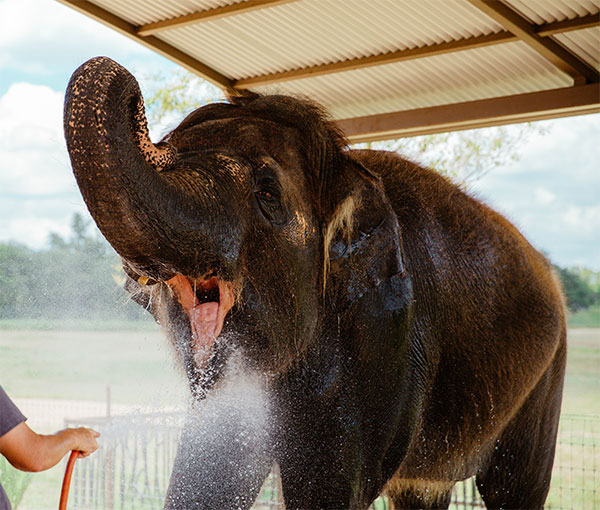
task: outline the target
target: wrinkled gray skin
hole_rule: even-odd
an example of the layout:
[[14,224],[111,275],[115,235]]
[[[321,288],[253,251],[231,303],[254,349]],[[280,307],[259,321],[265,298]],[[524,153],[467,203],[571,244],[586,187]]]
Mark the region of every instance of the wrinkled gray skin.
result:
[[[188,377],[193,400],[172,475],[165,508],[249,508],[272,465],[279,465],[286,509],[367,508],[384,487],[396,508],[444,508],[455,482],[474,475],[488,508],[542,508],[549,485],[562,390],[566,347],[562,295],[549,266],[510,223],[442,178],[391,153],[348,150],[342,137],[314,103],[287,97],[249,95],[196,110],[156,146],[149,141],[141,96],[135,78],[109,58],[95,58],[76,70],[68,86],[65,107],[65,134],[74,172],[85,200],[101,231],[122,257],[133,299],[147,307],[165,330]],[[251,374],[260,399],[229,391],[233,360]],[[199,333],[209,323],[193,314],[202,309],[223,311],[215,343]]]

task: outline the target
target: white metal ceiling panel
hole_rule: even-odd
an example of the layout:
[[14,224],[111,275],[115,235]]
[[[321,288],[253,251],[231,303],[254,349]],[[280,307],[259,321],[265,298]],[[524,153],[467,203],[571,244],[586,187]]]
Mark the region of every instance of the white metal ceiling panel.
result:
[[164,0],[94,0],[94,4],[99,6],[117,15],[126,21],[137,26],[185,15],[200,11],[224,6],[241,2],[242,0],[180,0],[176,1]]
[[594,27],[589,29],[573,31],[555,35],[554,38],[574,54],[592,66],[600,72],[600,27]]
[[503,0],[509,7],[526,17],[529,21],[539,25],[544,23],[548,23],[570,19],[598,13],[600,10],[600,0]]
[[451,0],[447,2],[436,0],[369,0],[302,0],[283,5],[171,30],[158,34],[162,39],[222,73],[235,79],[239,79],[281,71],[381,54],[499,32],[503,28],[463,0]]
[[525,44],[515,41],[508,52],[506,45],[464,51],[454,54],[441,55],[423,60],[417,60],[311,78],[260,87],[255,90],[270,93],[282,93],[306,95],[324,104],[336,118],[343,118],[435,106],[563,87],[573,85],[572,79],[559,71]]

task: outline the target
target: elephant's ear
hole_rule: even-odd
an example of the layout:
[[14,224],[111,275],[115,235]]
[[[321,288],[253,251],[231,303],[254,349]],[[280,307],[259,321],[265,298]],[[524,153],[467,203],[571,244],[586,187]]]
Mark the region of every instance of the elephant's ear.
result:
[[380,178],[360,163],[348,157],[347,164],[352,168],[346,168],[355,174],[354,184],[340,200],[332,216],[324,230],[324,291],[329,302],[339,313],[368,294],[383,285],[388,286],[405,275],[405,268],[402,251],[401,234],[397,218],[386,196]]

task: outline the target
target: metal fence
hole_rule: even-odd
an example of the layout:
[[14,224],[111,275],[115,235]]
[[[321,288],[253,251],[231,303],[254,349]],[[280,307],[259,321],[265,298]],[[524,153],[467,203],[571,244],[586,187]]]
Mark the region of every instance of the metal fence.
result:
[[546,504],[547,509],[577,509],[600,510],[600,417],[585,416],[563,415],[560,424],[556,455],[550,492]]
[[183,420],[183,414],[170,414],[159,413],[80,420],[67,420],[67,425],[81,425],[91,427],[101,432],[102,436],[101,446],[96,454],[88,458],[79,460],[76,464],[70,492],[70,508],[82,510],[104,510],[129,509],[143,510],[162,509]]
[[[98,453],[77,463],[71,489],[70,508],[80,510],[91,510],[162,509],[183,420],[183,413],[159,413],[128,416],[115,416],[107,418],[69,420],[66,424],[91,426],[102,432],[102,445]],[[567,415],[561,418],[552,484],[546,505],[546,509],[559,510],[600,509],[600,417]],[[277,471],[272,473],[263,486],[261,493],[254,506],[254,510],[272,510],[284,508]],[[474,478],[456,484],[451,505],[452,509],[467,509],[485,508],[476,490]],[[387,510],[389,505],[384,495],[374,503],[371,510]]]

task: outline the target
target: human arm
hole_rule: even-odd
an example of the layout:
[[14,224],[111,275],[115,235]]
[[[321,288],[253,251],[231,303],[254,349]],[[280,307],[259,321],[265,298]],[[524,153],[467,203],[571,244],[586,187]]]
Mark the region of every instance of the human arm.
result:
[[71,450],[77,450],[82,452],[82,456],[86,457],[98,449],[96,438],[101,434],[90,429],[84,428],[70,428],[61,430],[51,435],[36,434],[24,421],[11,430],[0,437],[0,451],[14,467],[21,470],[34,472],[43,471],[54,466]]

